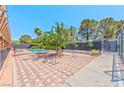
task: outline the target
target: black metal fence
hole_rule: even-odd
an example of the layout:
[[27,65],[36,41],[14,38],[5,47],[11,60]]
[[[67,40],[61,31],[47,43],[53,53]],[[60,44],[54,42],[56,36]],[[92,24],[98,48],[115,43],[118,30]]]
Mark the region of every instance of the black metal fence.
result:
[[31,48],[31,45],[29,44],[19,44],[12,46],[16,49],[26,49]]
[[66,49],[73,50],[87,50],[96,49],[100,49],[101,51],[101,42],[93,42],[93,44],[92,48],[90,47],[88,47],[88,43],[86,42],[80,42],[82,43],[77,43],[78,47],[74,48],[72,44],[73,43],[68,44],[66,48]]
[[10,48],[5,48],[1,50],[0,51],[0,71],[7,57],[10,50]]
[[119,55],[123,60],[124,63],[124,31],[120,32],[120,33],[118,37],[118,53]]
[[[79,47],[73,48],[72,43],[68,44],[66,48],[66,49],[71,50],[88,50],[97,49],[101,50],[101,41],[96,41],[91,43],[93,43],[93,46],[92,47],[88,47],[88,43],[86,42],[82,42],[78,43],[77,42],[78,46]],[[108,51],[115,52],[117,51],[117,40],[104,40],[104,51]]]

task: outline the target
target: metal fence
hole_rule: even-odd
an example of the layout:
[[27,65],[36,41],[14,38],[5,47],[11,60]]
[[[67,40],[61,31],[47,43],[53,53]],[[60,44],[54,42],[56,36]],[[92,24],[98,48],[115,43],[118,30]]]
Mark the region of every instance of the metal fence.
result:
[[118,39],[118,53],[119,55],[123,60],[124,63],[124,31],[123,31],[119,34]]
[[10,50],[10,48],[5,48],[1,50],[0,51],[0,71],[6,59],[6,57],[7,57]]
[[[73,47],[71,43],[67,45],[66,49],[71,50],[86,50],[97,49],[101,50],[101,41],[96,41],[91,43],[93,43],[93,46],[92,47],[88,47],[88,43],[87,42],[83,42],[77,43],[78,45],[78,47],[74,48]],[[117,52],[117,40],[104,40],[104,51]]]
[[120,59],[117,54],[114,54],[113,56],[113,60],[112,73],[112,82],[116,84],[117,86],[122,87],[124,86],[124,69],[122,65],[123,63],[118,59]]
[[19,44],[12,46],[16,49],[26,49],[31,48],[31,45],[29,44]]

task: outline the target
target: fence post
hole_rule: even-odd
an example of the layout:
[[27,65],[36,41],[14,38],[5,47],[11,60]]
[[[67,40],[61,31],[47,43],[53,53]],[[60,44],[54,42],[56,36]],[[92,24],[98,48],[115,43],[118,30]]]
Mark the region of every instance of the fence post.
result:
[[124,61],[124,32],[123,30],[122,35],[123,39],[122,37],[123,49],[123,55],[122,53],[123,57],[123,63]]
[[115,66],[115,54],[113,54],[113,60],[112,71],[112,82],[114,79],[114,74],[115,68],[114,70]]

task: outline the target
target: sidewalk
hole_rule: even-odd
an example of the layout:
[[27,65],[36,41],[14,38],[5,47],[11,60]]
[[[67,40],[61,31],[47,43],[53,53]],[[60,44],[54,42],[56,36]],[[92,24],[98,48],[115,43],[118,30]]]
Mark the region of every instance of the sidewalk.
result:
[[112,63],[113,57],[112,53],[108,53],[110,54],[104,54],[99,56],[95,59],[82,69],[73,76],[67,80],[66,81],[64,85],[62,86],[65,87],[69,86],[74,87],[113,87],[114,85],[111,81],[112,77],[109,75],[104,73],[104,71],[111,71],[112,69]]

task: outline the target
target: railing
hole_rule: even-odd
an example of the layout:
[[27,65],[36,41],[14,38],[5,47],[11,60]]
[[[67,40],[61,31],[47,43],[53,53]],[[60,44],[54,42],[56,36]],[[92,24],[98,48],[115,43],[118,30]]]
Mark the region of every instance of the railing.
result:
[[[120,78],[120,76],[119,77],[117,73],[119,72],[119,70],[117,70],[117,66],[118,64],[117,64],[116,55],[115,54],[113,54],[113,65],[112,65],[112,80],[114,82],[114,81],[118,81],[118,78]],[[119,69],[119,68],[118,69]]]
[[122,62],[120,62],[116,54],[113,55],[113,60],[112,73],[112,82],[119,82],[117,83],[122,84],[124,80],[123,75],[122,75],[124,71],[124,69],[121,68]]
[[10,48],[3,48],[5,49],[1,49],[0,52],[0,71],[7,57],[10,50]]

